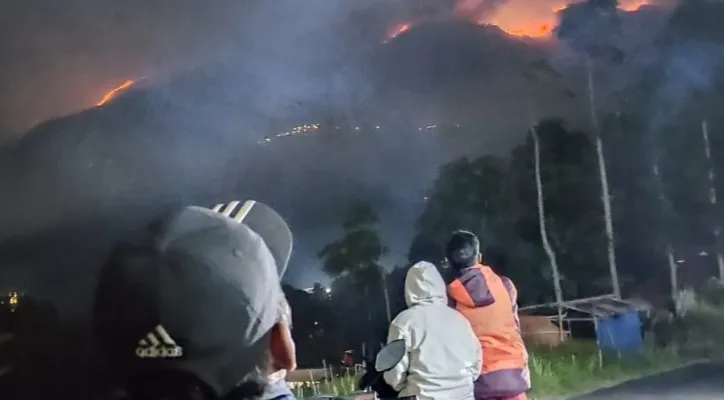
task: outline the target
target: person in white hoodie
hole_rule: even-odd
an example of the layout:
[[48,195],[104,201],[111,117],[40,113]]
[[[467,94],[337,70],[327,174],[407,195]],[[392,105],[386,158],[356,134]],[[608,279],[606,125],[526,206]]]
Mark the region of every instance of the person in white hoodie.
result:
[[479,341],[466,318],[461,314],[448,306],[446,286],[441,275],[435,266],[428,262],[423,261],[411,266],[407,273],[405,283],[405,300],[408,308],[397,315],[391,323],[387,339],[388,343],[398,339],[404,339],[407,346],[407,354],[395,368],[384,373],[384,380],[399,393],[399,397],[416,396],[418,400],[474,400],[474,381],[479,377],[482,367],[482,351]]

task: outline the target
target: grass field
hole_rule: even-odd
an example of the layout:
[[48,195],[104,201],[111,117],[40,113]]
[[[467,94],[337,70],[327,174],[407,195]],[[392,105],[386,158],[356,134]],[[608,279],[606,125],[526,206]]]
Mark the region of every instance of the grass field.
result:
[[[555,348],[541,347],[530,347],[530,367],[533,389],[529,395],[530,399],[542,399],[553,398],[586,391],[643,375],[673,367],[684,362],[674,349],[657,349],[647,348],[637,355],[626,355],[599,353],[594,342],[586,341],[571,341]],[[349,375],[313,384],[309,383],[294,388],[295,395],[301,399],[318,394],[328,394],[342,396],[353,394],[358,377]]]
[[646,348],[638,354],[622,355],[614,353],[599,353],[594,341],[572,341],[556,348],[537,347],[529,349],[531,355],[529,363],[533,388],[528,398],[535,399],[542,399],[584,392],[673,367],[685,362],[674,348],[668,349],[660,349]]

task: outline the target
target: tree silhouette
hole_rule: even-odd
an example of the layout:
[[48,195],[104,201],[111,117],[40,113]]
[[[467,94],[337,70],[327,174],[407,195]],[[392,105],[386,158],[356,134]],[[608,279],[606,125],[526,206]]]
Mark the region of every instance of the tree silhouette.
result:
[[[485,156],[475,159],[458,159],[440,168],[438,175],[429,193],[426,207],[418,221],[418,249],[427,239],[432,244],[442,244],[454,229],[469,229],[480,236],[484,261],[513,279],[520,288],[521,303],[550,302],[553,296],[550,283],[553,279],[542,247],[538,216],[533,141],[529,135],[524,142],[515,148],[508,159]],[[537,126],[540,145],[541,178],[544,191],[545,220],[551,243],[559,258],[562,278],[562,288],[567,297],[600,294],[602,289],[594,280],[605,275],[606,258],[598,190],[595,147],[584,133],[568,130],[561,120],[543,120]]]
[[[380,292],[385,300],[385,304],[387,319],[391,321],[391,314],[385,280],[385,274],[379,260],[389,251],[382,243],[375,226],[380,219],[368,203],[360,202],[352,205],[345,214],[342,225],[344,232],[343,237],[324,246],[318,254],[323,263],[323,270],[335,279],[345,275],[351,275],[357,283],[359,290],[368,296]],[[371,312],[367,318],[372,319]]]

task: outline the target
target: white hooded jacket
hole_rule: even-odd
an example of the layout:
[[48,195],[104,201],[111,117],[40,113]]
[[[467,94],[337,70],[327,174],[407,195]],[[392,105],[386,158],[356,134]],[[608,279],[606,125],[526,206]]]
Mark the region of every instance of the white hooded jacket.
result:
[[473,400],[473,381],[479,377],[482,366],[482,356],[479,341],[465,317],[447,305],[446,285],[433,263],[421,262],[412,266],[406,275],[405,288],[405,298],[408,309],[400,313],[392,322],[389,329],[388,342],[399,339],[405,339],[408,353],[395,368],[384,373],[385,381],[400,392],[400,397],[416,395],[419,400]]

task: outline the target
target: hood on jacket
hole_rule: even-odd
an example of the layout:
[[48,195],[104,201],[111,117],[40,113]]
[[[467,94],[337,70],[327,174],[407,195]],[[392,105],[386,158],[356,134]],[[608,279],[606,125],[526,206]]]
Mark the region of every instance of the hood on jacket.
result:
[[405,283],[405,300],[408,307],[421,304],[447,304],[447,297],[446,286],[441,275],[433,263],[422,261],[413,265],[407,272]]
[[454,304],[461,304],[470,308],[489,306],[495,302],[495,297],[491,291],[486,273],[486,271],[491,275],[495,275],[490,268],[484,265],[476,265],[459,271],[459,276],[450,285],[451,290],[447,292]]

